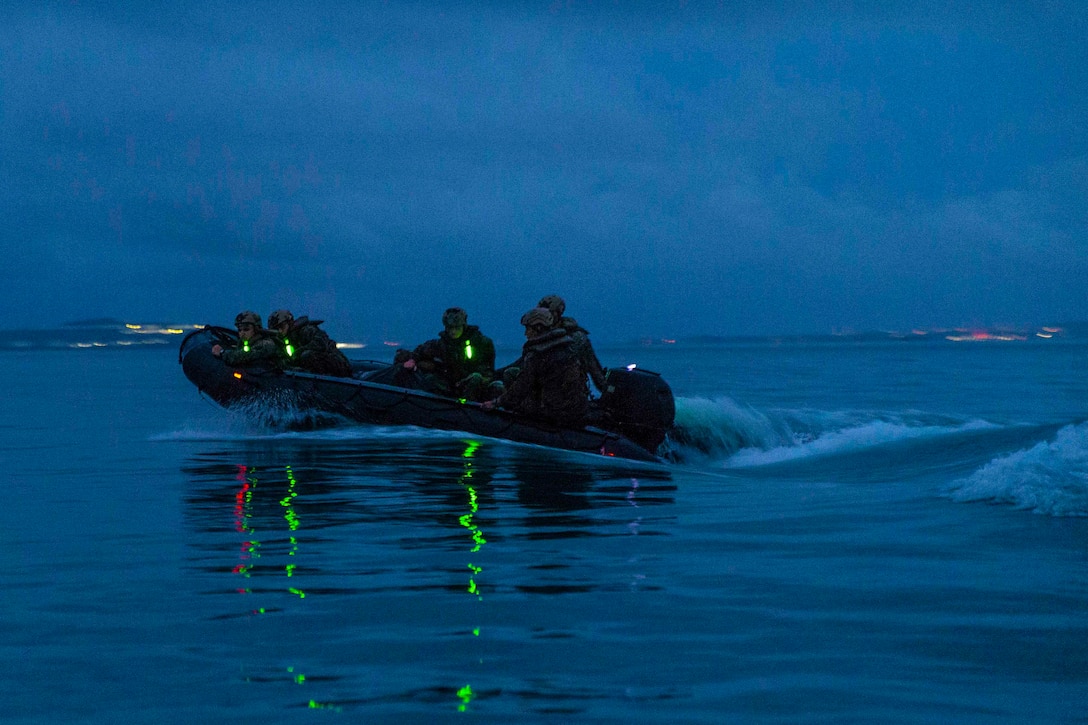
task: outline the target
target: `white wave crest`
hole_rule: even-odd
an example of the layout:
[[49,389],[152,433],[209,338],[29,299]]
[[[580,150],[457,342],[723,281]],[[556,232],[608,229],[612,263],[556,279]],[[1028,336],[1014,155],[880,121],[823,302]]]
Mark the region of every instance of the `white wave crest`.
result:
[[763,449],[741,449],[726,462],[729,467],[753,467],[809,458],[845,454],[903,441],[938,438],[968,431],[994,428],[992,424],[982,421],[971,421],[957,425],[922,425],[908,421],[878,419],[836,430],[830,430],[814,434],[807,440],[799,440],[792,444]]
[[948,486],[946,493],[952,500],[960,502],[987,501],[1012,504],[1018,508],[1055,516],[1088,516],[1088,422],[1060,429],[1052,441],[1039,443],[1031,448],[995,459],[968,477],[955,481]]
[[706,399],[681,397],[677,402],[675,431],[670,436],[675,458],[685,458],[684,451],[690,451],[724,460],[727,467],[754,467],[816,457],[847,454],[898,442],[922,439],[936,439],[965,432],[999,427],[986,421],[957,419],[910,411],[891,414],[868,411],[820,411],[816,410],[760,411],[740,405],[728,398]]

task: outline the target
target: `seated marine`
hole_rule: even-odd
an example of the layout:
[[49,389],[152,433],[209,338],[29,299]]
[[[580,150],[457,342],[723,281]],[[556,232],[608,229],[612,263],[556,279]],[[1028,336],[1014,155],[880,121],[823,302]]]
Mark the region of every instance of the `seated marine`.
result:
[[253,311],[243,311],[236,316],[235,325],[239,335],[238,345],[231,349],[224,349],[219,343],[212,346],[212,354],[228,365],[236,367],[256,366],[277,369],[282,368],[284,359],[271,331],[262,328],[260,316]]
[[279,332],[282,349],[289,367],[316,374],[341,377],[351,377],[353,373],[351,363],[339,349],[334,341],[319,326],[323,321],[303,317],[296,319],[290,311],[283,309],[273,311],[269,317],[269,327]]
[[571,335],[563,327],[555,325],[553,314],[547,308],[537,307],[523,314],[521,322],[525,327],[526,341],[523,345],[520,370],[500,396],[482,405],[488,409],[496,406],[564,426],[580,427],[584,425],[589,411],[589,394],[585,371]]
[[495,349],[492,340],[483,334],[476,325],[467,325],[467,313],[460,307],[451,307],[446,310],[442,318],[444,328],[437,338],[423,343],[409,353],[399,351],[396,360],[407,373],[419,372],[423,375],[425,389],[437,394],[477,401],[485,399],[494,374]]

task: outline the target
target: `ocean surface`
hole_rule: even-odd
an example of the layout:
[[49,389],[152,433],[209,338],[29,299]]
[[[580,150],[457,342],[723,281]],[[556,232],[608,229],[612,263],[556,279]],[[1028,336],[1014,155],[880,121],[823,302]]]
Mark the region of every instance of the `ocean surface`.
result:
[[632,464],[453,433],[340,425],[304,433],[258,427],[202,399],[182,374],[174,350],[0,351],[6,391],[0,413],[5,607],[0,622],[2,721],[14,723],[1088,723],[1088,345],[1055,341],[999,343],[748,344],[599,349],[606,366],[633,363],[663,373],[677,394],[680,425],[669,465]]

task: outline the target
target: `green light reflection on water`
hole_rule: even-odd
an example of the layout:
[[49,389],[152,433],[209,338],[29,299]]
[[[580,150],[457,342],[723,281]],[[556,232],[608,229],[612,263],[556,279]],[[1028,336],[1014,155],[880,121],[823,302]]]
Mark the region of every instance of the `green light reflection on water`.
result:
[[[286,466],[285,469],[288,482],[288,495],[280,501],[281,506],[285,507],[287,510],[284,516],[288,523],[289,529],[293,531],[297,530],[300,525],[299,518],[293,507],[293,500],[298,494],[296,490],[297,481],[290,466]],[[293,536],[291,541],[294,543]]]
[[461,699],[461,703],[458,707],[458,711],[463,712],[467,711],[468,705],[474,697],[474,693],[473,693],[470,685],[466,685],[457,691],[457,696]]
[[[298,495],[296,489],[297,481],[290,465],[284,467],[288,485],[288,494],[280,501],[280,505],[285,508],[284,518],[287,522],[289,530],[293,532],[299,530],[301,520],[294,509],[294,500]],[[294,557],[299,547],[297,538],[293,535],[288,538],[291,546],[288,557]],[[285,566],[286,577],[290,578],[294,576],[298,564],[292,563]],[[305,598],[305,593],[295,588],[288,588],[290,592],[296,594],[301,598]]]
[[[241,561],[231,572],[248,579],[256,572],[254,559],[260,558],[262,543],[254,537],[253,513],[259,481],[256,468],[239,466],[239,480],[243,483],[234,496],[235,530],[248,538],[241,545]],[[288,494],[278,501],[284,510],[284,518],[291,532],[299,531],[301,520],[294,508],[295,499],[300,495],[296,489],[298,482],[291,467],[285,466]],[[307,708],[340,713],[344,710],[341,705],[309,699]],[[303,685],[307,683],[307,675],[295,671],[295,666],[289,666],[286,671],[294,685]],[[299,550],[299,539],[293,534],[288,537],[290,548],[287,555],[293,558]],[[262,615],[283,610],[260,607],[250,610],[253,615]],[[289,578],[296,576],[297,563],[285,564],[285,575]],[[296,587],[289,587],[287,591],[303,600],[307,597],[305,591]],[[249,588],[237,590],[242,593],[252,594]]]
[[[466,460],[464,472],[461,477],[460,482],[468,491],[470,512],[459,517],[459,524],[469,530],[474,545],[470,552],[474,553],[479,552],[482,546],[487,543],[479,527],[474,521],[474,516],[479,511],[478,494],[474,487],[469,483],[473,475],[471,459],[480,444],[475,441],[469,441],[463,455]],[[481,573],[482,569],[470,562],[466,565],[473,574],[469,581],[468,592],[480,596],[475,580],[475,575]]]
[[[466,447],[462,455],[464,462],[464,470],[459,481],[467,491],[469,512],[458,518],[460,525],[470,532],[473,545],[469,553],[478,553],[487,541],[474,519],[479,510],[479,503],[477,491],[471,484],[473,473],[473,459],[480,443],[476,441],[465,441]],[[476,579],[484,569],[470,561],[466,566],[471,573],[468,582],[467,592],[478,600],[483,600]],[[470,685],[467,684],[455,692],[459,700],[458,712],[466,712],[475,696]],[[473,637],[480,637],[481,628],[477,626],[471,630]]]
[[[248,540],[241,543],[242,559],[231,571],[249,580],[256,571],[256,564],[252,560],[261,558],[262,543],[253,536],[256,530],[252,527],[255,498],[259,484],[258,472],[256,468],[245,466],[239,466],[239,479],[244,483],[235,495],[235,531],[249,535]],[[288,487],[287,495],[278,501],[284,509],[284,518],[290,531],[294,532],[300,530],[301,520],[294,507],[294,503],[299,494],[296,489],[298,482],[291,466],[284,466]],[[290,546],[287,556],[295,557],[299,549],[299,539],[291,534],[288,538]],[[296,576],[298,563],[284,564],[285,577],[292,578]],[[291,587],[286,590],[302,599],[306,597],[306,593],[299,587]],[[265,608],[251,610],[255,613],[265,613]],[[237,590],[241,593],[252,593],[249,588]]]
[[322,703],[311,699],[308,704],[309,709],[328,710],[335,712],[342,712],[343,708],[331,703]]

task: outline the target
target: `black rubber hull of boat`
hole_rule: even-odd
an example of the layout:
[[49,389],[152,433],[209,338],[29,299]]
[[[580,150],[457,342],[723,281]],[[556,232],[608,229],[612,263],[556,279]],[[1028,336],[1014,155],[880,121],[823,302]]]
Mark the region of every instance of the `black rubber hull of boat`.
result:
[[259,368],[233,368],[211,354],[212,345],[228,338],[233,332],[222,328],[209,327],[189,334],[182,342],[179,357],[185,375],[204,394],[225,408],[262,400],[288,399],[301,409],[333,413],[360,423],[380,425],[408,425],[456,431],[563,449],[643,461],[662,462],[658,456],[620,434],[592,427],[574,429],[552,426],[497,409],[486,410],[478,404],[434,395],[426,392],[380,384],[355,378],[339,378],[292,371],[272,371]]

